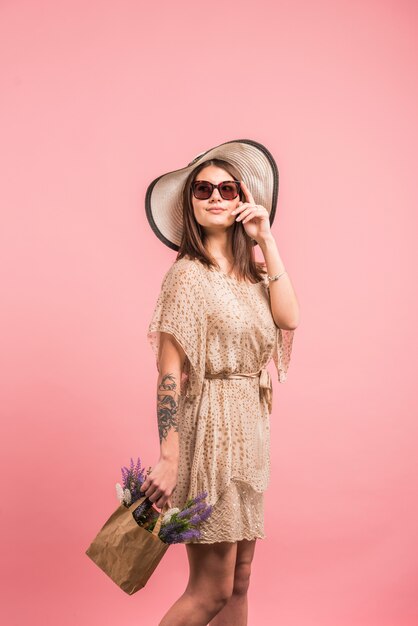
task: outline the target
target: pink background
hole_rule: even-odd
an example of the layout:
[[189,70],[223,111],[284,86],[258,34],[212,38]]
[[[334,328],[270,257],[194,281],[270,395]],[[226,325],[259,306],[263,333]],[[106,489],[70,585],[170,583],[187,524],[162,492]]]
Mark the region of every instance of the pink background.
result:
[[276,158],[280,173],[279,205],[272,229],[302,305],[288,381],[280,386],[274,374],[273,469],[266,501],[266,540],[257,544],[250,594],[250,626],[413,626],[418,621],[417,394],[416,296],[418,41],[417,5],[411,1],[225,2],[25,1],[0,3],[1,212],[1,429],[2,523],[0,623],[7,625],[101,626],[155,624],[184,587],[188,575],[184,546],[172,547],[146,588],[129,598],[83,554],[98,530],[117,505],[114,486],[131,456],[153,465],[158,455],[155,402],[156,367],[145,333],[164,274],[176,256],[154,236],[145,218],[144,195],[149,182],[164,172],[182,167],[200,152],[231,139],[248,138],[264,143]]

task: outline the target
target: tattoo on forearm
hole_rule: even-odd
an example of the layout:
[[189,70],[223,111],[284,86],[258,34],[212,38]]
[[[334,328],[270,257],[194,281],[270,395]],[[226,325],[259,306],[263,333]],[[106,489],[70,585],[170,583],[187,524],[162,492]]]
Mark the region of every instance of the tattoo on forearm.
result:
[[[162,379],[158,387],[157,400],[157,414],[158,424],[160,443],[167,438],[168,433],[171,428],[178,432],[177,416],[178,404],[177,384],[175,377],[171,372],[163,375]],[[166,392],[173,392],[173,396],[171,394]]]

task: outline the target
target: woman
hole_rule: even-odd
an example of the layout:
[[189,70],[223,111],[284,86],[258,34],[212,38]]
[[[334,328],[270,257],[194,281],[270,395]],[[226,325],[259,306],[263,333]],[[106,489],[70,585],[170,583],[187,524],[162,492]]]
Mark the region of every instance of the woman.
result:
[[[294,332],[299,320],[299,305],[288,274],[280,257],[270,226],[274,216],[278,183],[277,167],[270,153],[260,144],[246,139],[225,143],[196,157],[187,167],[157,178],[148,188],[146,202],[148,219],[154,231],[165,244],[179,251],[176,260],[165,275],[147,335],[158,359],[157,410],[161,455],[142,487],[156,507],[173,506],[182,507],[187,499],[205,491],[214,512],[203,524],[201,538],[186,544],[190,570],[187,588],[162,619],[159,626],[214,626],[247,624],[247,593],[256,540],[264,537],[263,498],[269,475],[269,416],[272,406],[271,380],[266,365],[273,357],[282,383],[286,378]],[[255,262],[253,248],[256,242],[264,254],[265,264]],[[262,202],[258,205],[244,179],[250,181]]]

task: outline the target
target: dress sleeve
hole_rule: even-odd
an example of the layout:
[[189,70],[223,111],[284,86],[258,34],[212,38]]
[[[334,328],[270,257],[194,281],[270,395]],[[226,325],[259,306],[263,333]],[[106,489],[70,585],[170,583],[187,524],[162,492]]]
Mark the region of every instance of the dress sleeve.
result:
[[284,383],[287,378],[287,372],[289,367],[291,355],[294,336],[294,330],[290,330],[282,329],[276,326],[276,331],[275,346],[273,354],[273,359],[277,369],[279,382]]
[[204,294],[201,282],[200,272],[195,264],[182,259],[175,261],[163,278],[160,291],[148,329],[147,337],[154,352],[158,371],[159,371],[159,361],[160,332],[170,333],[182,347],[186,355],[182,374],[186,375],[181,384],[182,394],[188,397],[200,395],[205,371],[206,339],[206,310]]

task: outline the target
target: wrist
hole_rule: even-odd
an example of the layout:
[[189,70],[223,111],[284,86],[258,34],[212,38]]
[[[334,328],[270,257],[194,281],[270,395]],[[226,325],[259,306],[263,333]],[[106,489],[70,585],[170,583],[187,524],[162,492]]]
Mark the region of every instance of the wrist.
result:
[[258,246],[259,244],[260,248],[262,251],[267,249],[276,245],[275,237],[271,234],[258,241]]
[[178,466],[179,455],[173,452],[161,452],[160,455],[160,460],[170,464],[174,466]]

